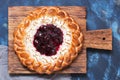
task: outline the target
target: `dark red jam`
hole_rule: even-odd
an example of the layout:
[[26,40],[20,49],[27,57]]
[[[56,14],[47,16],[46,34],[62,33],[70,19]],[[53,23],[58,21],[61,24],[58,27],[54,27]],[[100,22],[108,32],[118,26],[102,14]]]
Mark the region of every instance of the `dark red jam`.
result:
[[63,40],[63,34],[61,30],[61,29],[58,28],[52,24],[46,24],[48,25],[43,25],[39,27],[39,28],[34,36],[33,44],[37,51],[44,55],[49,56],[51,56],[56,54],[58,50],[60,45],[62,44]]

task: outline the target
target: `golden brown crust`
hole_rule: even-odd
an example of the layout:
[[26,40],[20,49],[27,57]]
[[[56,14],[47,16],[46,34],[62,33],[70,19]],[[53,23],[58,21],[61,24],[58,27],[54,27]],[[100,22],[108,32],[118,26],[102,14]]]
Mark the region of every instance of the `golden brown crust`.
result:
[[[60,70],[69,65],[70,65],[73,60],[77,57],[78,53],[81,49],[82,48],[83,34],[81,32],[80,27],[65,11],[58,9],[60,8],[54,7],[45,7],[41,8],[38,8],[30,13],[18,26],[17,30],[14,33],[14,49],[19,58],[23,65],[27,66],[28,68],[37,72],[41,74],[50,74],[54,72],[55,71],[56,71]],[[45,16],[43,15],[48,15],[52,17],[52,16],[56,16],[63,20],[64,20],[64,22],[68,24],[68,28],[71,30],[72,34],[72,42],[69,50],[65,55],[61,55],[56,62],[56,64],[52,65],[50,64],[52,63],[48,63],[45,67],[45,65],[43,66],[41,62],[38,62],[33,59],[27,51],[26,53],[25,47],[24,40],[23,42],[25,35],[26,35],[25,30],[29,25],[31,21],[37,19],[42,16]]]

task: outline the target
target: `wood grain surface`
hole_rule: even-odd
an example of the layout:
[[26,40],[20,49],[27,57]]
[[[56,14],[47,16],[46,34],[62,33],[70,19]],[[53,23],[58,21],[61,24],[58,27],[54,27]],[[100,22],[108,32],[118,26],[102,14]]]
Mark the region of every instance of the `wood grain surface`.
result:
[[[85,7],[73,6],[59,6],[59,8],[60,8],[68,13],[69,13],[69,15],[75,19],[80,26],[82,31],[84,35],[84,43],[82,51],[80,52],[78,56],[69,67],[66,68],[61,71],[57,72],[58,73],[85,73],[87,72],[86,67],[87,60],[86,57],[86,48],[93,48],[102,49],[111,50],[112,48],[112,30],[110,29],[99,30],[93,31],[86,31],[86,9]],[[17,26],[22,20],[23,19],[25,18],[28,13],[36,8],[40,7],[44,7],[43,6],[39,6],[35,7],[31,6],[12,6],[14,7],[9,7],[8,10],[8,18],[9,28],[8,26],[9,30],[7,31],[9,31],[8,36],[9,34],[9,46],[8,63],[9,67],[8,69],[10,74],[37,74],[34,72],[29,70],[21,64],[18,58],[13,49],[13,33]]]

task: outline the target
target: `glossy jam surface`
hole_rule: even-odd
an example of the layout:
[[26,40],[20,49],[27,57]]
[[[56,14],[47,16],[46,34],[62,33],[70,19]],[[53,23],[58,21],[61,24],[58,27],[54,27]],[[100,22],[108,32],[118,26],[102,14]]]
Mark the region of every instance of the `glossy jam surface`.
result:
[[61,29],[58,28],[52,24],[46,24],[48,25],[43,25],[39,27],[39,28],[34,36],[33,44],[37,51],[41,53],[40,54],[46,55],[47,56],[51,56],[56,54],[59,48],[63,41],[63,34],[61,30]]

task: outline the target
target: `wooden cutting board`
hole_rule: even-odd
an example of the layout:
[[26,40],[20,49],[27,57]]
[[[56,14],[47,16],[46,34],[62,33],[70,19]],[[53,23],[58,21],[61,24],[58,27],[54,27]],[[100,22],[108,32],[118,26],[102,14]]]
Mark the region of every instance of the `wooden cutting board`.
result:
[[[60,6],[58,7],[65,11],[69,13],[69,15],[75,19],[77,21],[81,28],[84,35],[84,43],[83,48],[82,50],[78,56],[73,62],[70,66],[61,71],[57,72],[60,73],[85,73],[87,72],[86,67],[87,60],[86,53],[86,49],[89,48],[104,49],[108,50],[112,50],[112,30],[110,29],[95,30],[91,31],[86,31],[86,9],[85,7],[73,6]],[[8,32],[9,38],[8,37],[9,43],[9,48],[8,61],[9,65],[8,63],[9,68],[8,69],[10,74],[37,74],[34,72],[29,70],[21,64],[13,49],[13,32],[21,21],[22,21],[23,17],[24,19],[28,13],[36,8],[40,7],[44,7],[42,6],[36,6],[38,7],[32,6],[12,6],[14,7],[9,7],[8,10],[8,21],[9,25],[8,29],[9,33]]]

